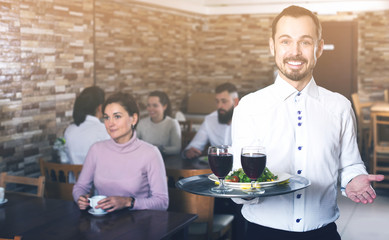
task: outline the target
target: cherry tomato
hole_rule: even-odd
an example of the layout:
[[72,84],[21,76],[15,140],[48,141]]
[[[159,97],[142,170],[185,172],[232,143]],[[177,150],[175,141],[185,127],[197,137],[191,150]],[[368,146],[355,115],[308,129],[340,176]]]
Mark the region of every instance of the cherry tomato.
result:
[[234,182],[239,182],[239,177],[237,176],[232,176],[231,180],[229,181]]

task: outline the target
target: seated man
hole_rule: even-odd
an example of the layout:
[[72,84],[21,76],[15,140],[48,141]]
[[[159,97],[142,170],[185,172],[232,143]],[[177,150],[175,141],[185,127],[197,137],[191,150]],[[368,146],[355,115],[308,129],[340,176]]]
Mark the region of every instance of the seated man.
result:
[[190,159],[195,158],[200,156],[205,147],[208,143],[213,146],[220,145],[231,145],[231,122],[234,108],[238,105],[239,100],[237,90],[233,84],[229,83],[225,83],[216,87],[215,91],[216,93],[216,97],[217,111],[215,111],[206,116],[203,122],[196,135],[185,149],[183,153],[184,157]]

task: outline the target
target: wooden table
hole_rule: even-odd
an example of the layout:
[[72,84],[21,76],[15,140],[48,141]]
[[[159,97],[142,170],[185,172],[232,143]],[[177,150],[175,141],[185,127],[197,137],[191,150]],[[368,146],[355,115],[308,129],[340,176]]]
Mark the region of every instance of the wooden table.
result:
[[374,129],[373,120],[376,116],[378,114],[384,113],[388,113],[389,111],[389,103],[385,102],[374,102],[370,108],[370,114],[371,124],[369,136],[368,148],[370,148],[373,140]]
[[130,211],[127,209],[113,212],[99,217],[91,215],[86,211],[81,211],[75,203],[71,201],[41,198],[21,195],[13,193],[6,193],[5,197],[9,201],[0,206],[0,238],[12,238],[16,235],[21,235],[23,240],[34,239],[91,239],[95,240],[102,239],[137,239],[142,240],[165,239],[185,239],[187,236],[187,228],[189,224],[195,220],[198,216],[192,214],[178,213],[165,211],[149,210]]
[[385,102],[376,102],[375,104],[374,102],[370,108],[371,114],[375,114],[381,112],[389,112],[389,103]]
[[208,162],[199,160],[198,158],[192,159],[184,159],[179,155],[173,155],[169,156],[165,156],[164,158],[165,168],[168,169],[210,169]]
[[389,182],[388,178],[389,172],[389,161],[387,156],[389,152],[389,127],[388,123],[389,113],[389,102],[379,102],[373,104],[370,109],[371,111],[371,138],[369,143],[373,143],[373,158],[370,158],[369,167],[369,172],[373,174],[382,174],[386,175],[385,180],[381,182],[373,183],[373,187],[389,188]]

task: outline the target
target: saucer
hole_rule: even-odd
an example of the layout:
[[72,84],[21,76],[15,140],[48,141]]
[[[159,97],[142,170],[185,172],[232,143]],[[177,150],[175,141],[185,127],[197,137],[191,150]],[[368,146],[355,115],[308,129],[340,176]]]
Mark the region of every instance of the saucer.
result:
[[107,214],[108,212],[99,213],[95,213],[94,211],[95,210],[91,208],[88,210],[88,214],[89,213],[95,216],[102,216]]
[[0,205],[2,205],[8,202],[8,199],[4,199],[3,201],[0,201]]

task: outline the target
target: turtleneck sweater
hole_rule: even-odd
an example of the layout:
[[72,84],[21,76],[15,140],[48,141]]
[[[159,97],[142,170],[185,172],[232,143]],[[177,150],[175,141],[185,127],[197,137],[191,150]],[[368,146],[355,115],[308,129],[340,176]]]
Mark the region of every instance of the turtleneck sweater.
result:
[[81,195],[89,193],[93,185],[98,195],[113,196],[134,197],[136,200],[133,210],[148,209],[166,210],[168,206],[168,193],[166,179],[166,172],[163,160],[158,148],[137,138],[135,131],[134,135],[128,143],[118,144],[112,139],[107,140],[96,143],[90,148],[78,180],[73,189],[73,197],[76,202]]

